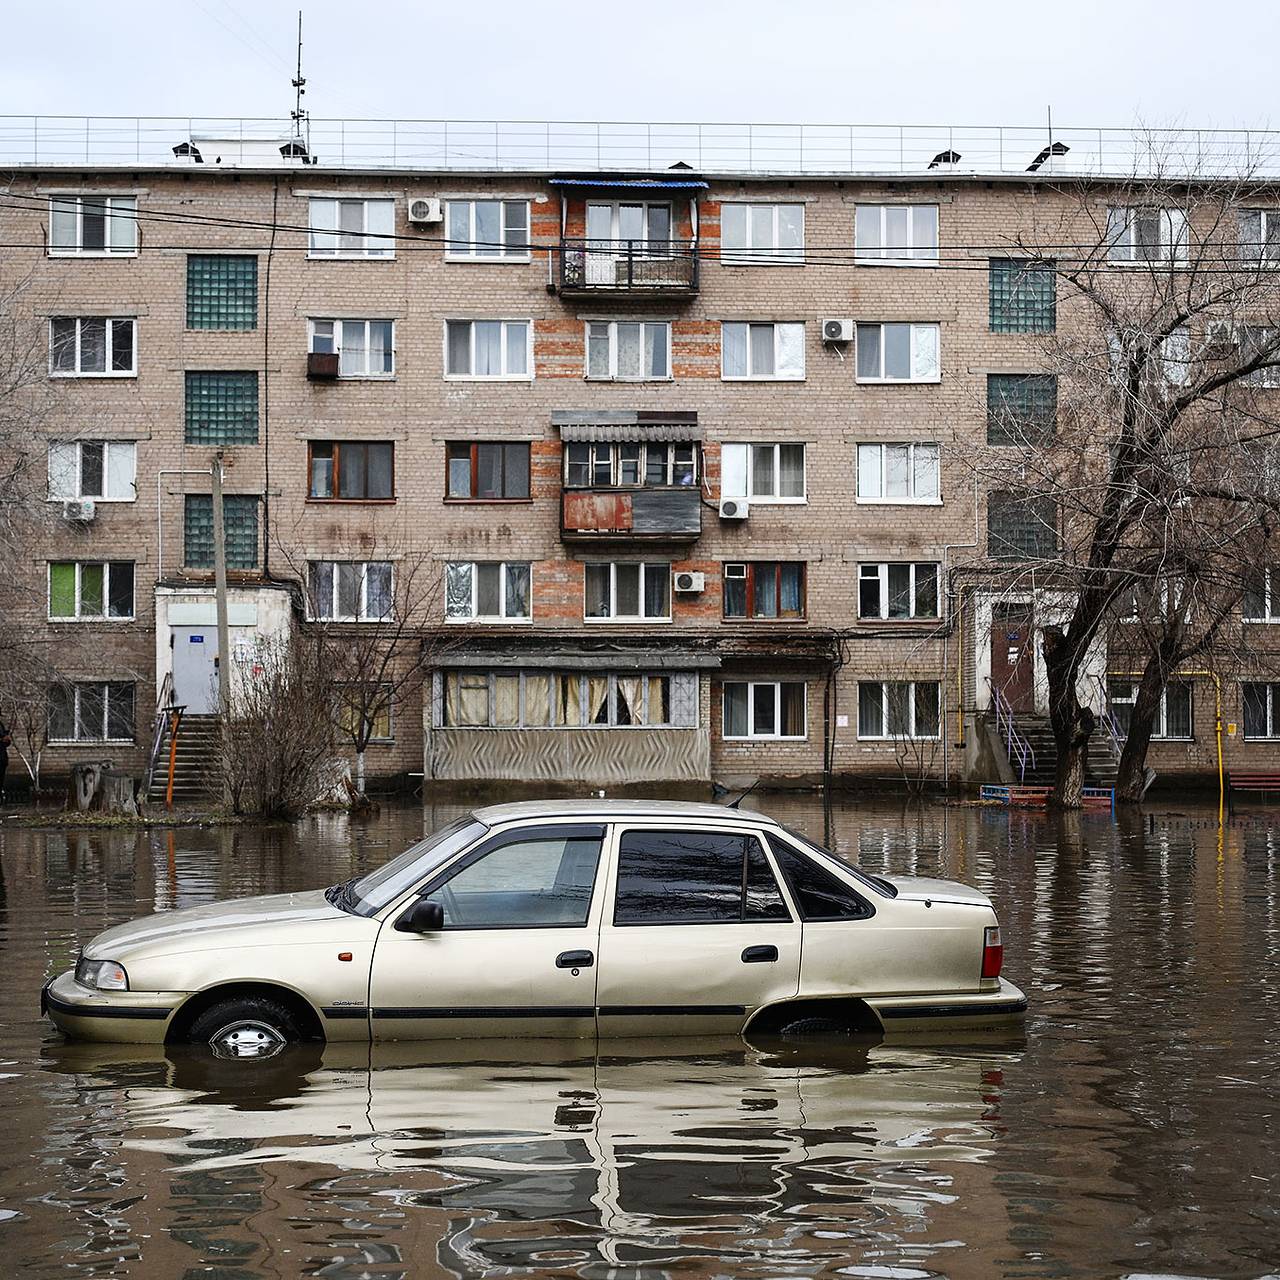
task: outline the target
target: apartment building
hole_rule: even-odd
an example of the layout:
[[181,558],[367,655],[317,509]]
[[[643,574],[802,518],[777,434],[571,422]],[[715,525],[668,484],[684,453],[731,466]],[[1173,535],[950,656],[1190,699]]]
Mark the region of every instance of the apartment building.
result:
[[[906,172],[750,172],[704,166],[426,166],[313,162],[302,147],[180,139],[171,158],[128,164],[15,164],[0,207],[9,274],[31,274],[22,304],[47,331],[55,407],[32,446],[46,453],[56,529],[32,554],[31,632],[58,669],[48,695],[46,773],[98,755],[141,767],[162,686],[194,711],[214,709],[211,462],[223,459],[233,672],[252,680],[256,647],[316,619],[355,629],[380,626],[407,575],[419,582],[424,682],[379,725],[366,762],[372,776],[607,785],[926,777],[991,780],[1009,769],[990,727],[993,683],[1021,717],[1044,713],[1045,687],[1036,629],[1053,600],[965,570],[1034,550],[1041,528],[1014,502],[977,484],[974,457],[1003,446],[1002,421],[1052,417],[1054,390],[1037,354],[1058,323],[1052,275],[1029,273],[1010,248],[1037,218],[1076,199],[1069,174],[968,170],[950,150]],[[1152,759],[1155,768],[1201,774],[1214,760],[1214,685],[1192,678],[1171,691]],[[1261,676],[1221,688],[1229,760],[1265,769],[1277,760],[1280,686]],[[1099,711],[1132,697],[1101,649],[1095,672]]]

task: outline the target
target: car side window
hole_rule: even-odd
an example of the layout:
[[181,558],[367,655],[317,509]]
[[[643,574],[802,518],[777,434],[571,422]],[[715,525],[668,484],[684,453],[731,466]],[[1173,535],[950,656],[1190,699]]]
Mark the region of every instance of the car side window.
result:
[[860,919],[875,915],[872,906],[845,883],[780,840],[773,838],[770,842],[775,857],[803,919],[807,921],[822,921]]
[[512,834],[478,853],[477,857],[422,896],[442,906],[445,930],[582,926],[587,922],[602,845],[603,830],[533,829]]
[[733,923],[754,920],[790,920],[790,915],[761,846],[755,838],[743,834],[695,831],[629,830],[620,837],[614,925]]

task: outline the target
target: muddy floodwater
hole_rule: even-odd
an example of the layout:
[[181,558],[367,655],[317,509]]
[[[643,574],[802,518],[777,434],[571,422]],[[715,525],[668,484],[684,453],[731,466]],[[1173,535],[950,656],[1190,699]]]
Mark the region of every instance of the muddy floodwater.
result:
[[1220,832],[1212,809],[1158,809],[1118,821],[873,802],[837,806],[826,819],[816,798],[766,796],[753,801],[872,871],[961,878],[992,894],[1005,930],[1006,972],[1031,998],[1025,1034],[1001,1038],[751,1047],[738,1040],[463,1043],[299,1048],[266,1063],[216,1063],[199,1053],[65,1043],[37,1015],[40,983],[73,964],[79,946],[105,927],[152,911],[333,883],[377,864],[460,811],[448,806],[389,807],[369,821],[319,816],[290,829],[194,829],[117,833],[0,829],[0,1117],[0,1275],[31,1277],[462,1277],[542,1275],[590,1279],[670,1277],[1261,1277],[1280,1268],[1280,811],[1246,811]]

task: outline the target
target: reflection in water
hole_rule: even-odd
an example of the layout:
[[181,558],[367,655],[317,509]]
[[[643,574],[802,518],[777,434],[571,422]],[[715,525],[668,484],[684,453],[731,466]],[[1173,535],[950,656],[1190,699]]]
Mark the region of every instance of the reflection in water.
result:
[[[1258,1277],[1280,1258],[1276,1120],[1280,836],[1255,817],[1219,833],[1199,812],[1107,820],[954,809],[835,806],[830,840],[871,872],[956,876],[993,893],[1006,929],[1007,968],[1033,1001],[1025,1038],[976,1043],[857,1041],[799,1047],[699,1041],[304,1047],[262,1062],[220,1062],[201,1052],[66,1044],[34,1015],[37,987],[99,929],[147,911],[334,882],[374,866],[460,809],[389,809],[367,825],[328,815],[291,830],[0,834],[0,942],[10,979],[0,991],[0,1065],[10,1140],[0,1157],[0,1244],[23,1275],[286,1277],[549,1275],[582,1277],[811,1276],[1087,1277],[1128,1274]],[[753,797],[749,800],[820,840],[825,816],[813,797]]]

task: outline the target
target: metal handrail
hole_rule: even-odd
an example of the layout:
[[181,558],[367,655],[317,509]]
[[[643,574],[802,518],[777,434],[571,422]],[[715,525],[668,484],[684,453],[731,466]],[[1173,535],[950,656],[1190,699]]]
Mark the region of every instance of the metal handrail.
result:
[[1102,677],[1095,675],[1092,677],[1099,687],[1102,697],[1101,703],[1103,710],[1097,718],[1106,730],[1107,737],[1114,759],[1118,762],[1122,754],[1125,737],[1119,730],[1119,724],[1113,712],[1106,680]]
[[565,237],[560,240],[561,287],[609,290],[628,289],[697,290],[699,278],[699,258],[697,240],[605,239],[585,237]]
[[149,795],[157,765],[167,733],[171,740],[176,737],[178,723],[185,708],[175,703],[172,673],[166,673],[157,695],[156,708],[153,720],[153,734],[147,765],[144,795]]
[[935,173],[1070,175],[1125,178],[1228,177],[1263,180],[1280,174],[1280,132],[1266,129],[1099,127],[1044,122],[1026,125],[878,124],[767,122],[664,122],[309,118],[302,129],[285,117],[213,117],[0,115],[0,163],[7,166],[190,167],[196,163],[281,168],[316,164],[327,168],[552,172],[615,171],[666,172],[679,163],[704,173],[908,174]]
[[992,697],[992,704],[995,710],[997,734],[1005,744],[1011,764],[1016,763],[1019,773],[1019,782],[1024,782],[1028,765],[1035,770],[1035,753],[1030,743],[1016,728],[1013,709],[1000,690],[988,676],[986,682]]

